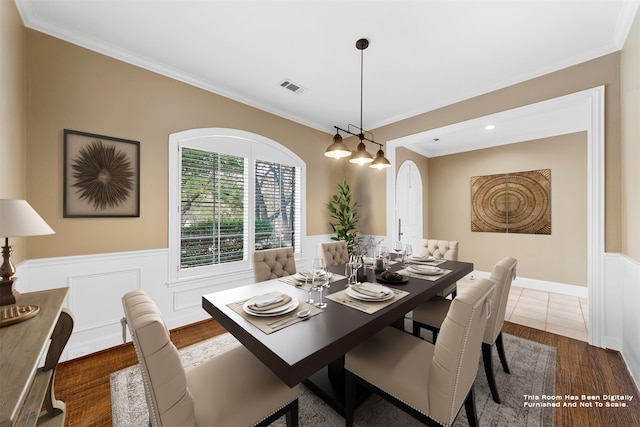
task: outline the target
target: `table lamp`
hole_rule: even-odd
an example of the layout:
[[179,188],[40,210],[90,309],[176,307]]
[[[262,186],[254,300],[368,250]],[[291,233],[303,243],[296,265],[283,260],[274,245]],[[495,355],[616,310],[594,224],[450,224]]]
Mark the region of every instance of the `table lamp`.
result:
[[[12,277],[15,273],[15,269],[10,260],[12,249],[9,243],[9,237],[20,237],[51,234],[55,233],[50,227],[25,200],[0,199],[0,237],[5,237],[5,241],[2,251],[3,262],[0,268],[0,306],[16,304],[17,299],[19,295],[14,287],[14,283],[18,278]],[[19,306],[15,310],[21,311]]]

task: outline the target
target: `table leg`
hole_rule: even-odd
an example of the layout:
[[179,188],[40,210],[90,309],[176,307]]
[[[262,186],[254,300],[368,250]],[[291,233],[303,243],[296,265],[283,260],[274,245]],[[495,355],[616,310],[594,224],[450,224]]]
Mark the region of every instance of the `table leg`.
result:
[[[342,416],[345,416],[345,382],[344,355],[324,368],[314,374],[303,382],[306,386]],[[359,386],[356,401],[356,407],[363,403],[372,393]]]

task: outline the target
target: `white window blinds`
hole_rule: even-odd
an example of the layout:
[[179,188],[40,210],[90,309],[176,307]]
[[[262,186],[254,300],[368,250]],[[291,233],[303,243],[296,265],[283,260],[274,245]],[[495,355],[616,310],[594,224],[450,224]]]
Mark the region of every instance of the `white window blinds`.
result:
[[239,157],[183,147],[182,152],[181,185],[181,242],[180,265],[181,269],[220,264],[244,260],[248,219],[246,201],[248,175],[247,170],[247,159]]

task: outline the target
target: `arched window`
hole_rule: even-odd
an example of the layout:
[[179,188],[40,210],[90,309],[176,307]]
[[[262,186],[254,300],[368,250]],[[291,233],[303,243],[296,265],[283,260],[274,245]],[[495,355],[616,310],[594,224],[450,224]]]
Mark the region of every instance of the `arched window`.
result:
[[233,129],[209,128],[189,130],[170,135],[169,144],[170,153],[169,218],[170,280],[247,270],[252,269],[250,255],[254,250],[293,246],[295,254],[300,255],[304,216],[305,163],[289,149],[274,141],[256,134]]

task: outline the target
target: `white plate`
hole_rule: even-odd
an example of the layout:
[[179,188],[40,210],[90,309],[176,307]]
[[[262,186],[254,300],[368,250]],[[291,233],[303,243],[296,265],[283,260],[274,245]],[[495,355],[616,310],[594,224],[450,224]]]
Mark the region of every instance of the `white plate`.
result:
[[291,312],[297,308],[299,304],[298,300],[294,298],[290,302],[285,305],[268,310],[259,312],[253,311],[249,307],[251,300],[247,301],[243,306],[243,310],[247,313],[254,316],[261,317],[272,317]]
[[[303,270],[296,273],[296,274],[292,276],[297,280],[304,282],[309,279],[309,280],[313,278],[312,277],[311,272]],[[329,278],[331,278],[332,274],[333,273],[329,272],[328,273]]]
[[345,291],[348,295],[356,299],[367,301],[385,301],[394,298],[394,293],[391,291],[389,294],[382,297],[374,297],[367,295],[361,294],[351,287],[345,289]]
[[432,256],[417,256],[416,257],[412,257],[408,258],[412,261],[423,262],[432,262],[437,260]]
[[442,274],[443,270],[438,267],[426,266],[417,265],[407,266],[407,270],[413,273],[427,275],[437,275]]

